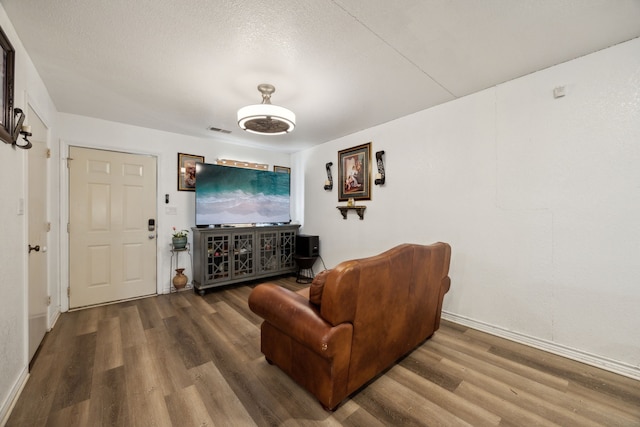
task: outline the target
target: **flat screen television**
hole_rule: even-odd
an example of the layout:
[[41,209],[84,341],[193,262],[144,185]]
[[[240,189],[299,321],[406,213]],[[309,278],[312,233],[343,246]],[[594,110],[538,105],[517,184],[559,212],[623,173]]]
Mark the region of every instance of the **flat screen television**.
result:
[[205,163],[196,163],[196,172],[195,208],[196,226],[202,227],[209,226],[243,224],[277,224],[290,222],[290,175],[286,173],[280,173],[261,170],[239,168]]

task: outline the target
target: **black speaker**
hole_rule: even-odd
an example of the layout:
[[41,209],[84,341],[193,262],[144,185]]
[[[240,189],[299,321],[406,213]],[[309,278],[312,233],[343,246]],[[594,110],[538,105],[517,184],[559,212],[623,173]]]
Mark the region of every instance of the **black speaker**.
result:
[[319,237],[312,235],[307,235],[298,234],[296,237],[296,255],[303,257],[319,257]]

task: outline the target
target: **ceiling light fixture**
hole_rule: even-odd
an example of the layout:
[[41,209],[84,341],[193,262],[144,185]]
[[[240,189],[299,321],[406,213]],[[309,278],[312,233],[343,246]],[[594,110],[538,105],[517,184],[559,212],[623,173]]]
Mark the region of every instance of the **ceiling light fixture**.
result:
[[296,118],[293,112],[283,107],[272,105],[270,101],[271,96],[275,90],[275,86],[268,84],[261,84],[257,87],[262,95],[262,103],[244,107],[238,110],[238,124],[242,129],[252,133],[266,135],[278,135],[291,132],[295,127]]

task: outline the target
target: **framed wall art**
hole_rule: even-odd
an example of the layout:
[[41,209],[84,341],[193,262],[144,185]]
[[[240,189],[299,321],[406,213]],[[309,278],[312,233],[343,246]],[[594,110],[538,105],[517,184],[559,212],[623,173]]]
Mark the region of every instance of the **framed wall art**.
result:
[[359,200],[371,200],[371,141],[369,143],[343,150],[338,152],[338,180],[339,184],[338,201],[345,201],[350,199]]
[[0,139],[6,143],[10,144],[14,142],[13,137],[13,131],[12,127],[13,123],[12,117],[13,111],[14,73],[15,51],[4,32],[0,27],[0,46],[2,49],[2,57],[0,60],[0,91],[2,92],[0,95]]
[[291,173],[291,169],[289,167],[279,166],[274,165],[273,167],[273,171],[276,172],[282,173],[286,173],[290,174]]
[[196,179],[196,162],[204,163],[204,156],[200,156],[181,153],[178,153],[178,191],[195,191]]

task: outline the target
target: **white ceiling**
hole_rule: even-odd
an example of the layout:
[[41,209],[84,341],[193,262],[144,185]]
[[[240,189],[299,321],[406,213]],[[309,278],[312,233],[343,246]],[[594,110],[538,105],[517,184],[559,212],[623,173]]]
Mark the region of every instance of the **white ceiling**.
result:
[[[413,113],[640,36],[640,0],[271,0],[0,0],[59,111],[184,134],[287,152],[293,152]],[[262,101],[256,85],[267,82],[277,87],[271,102],[295,111],[298,125],[292,134],[280,136],[253,135],[240,130],[236,123],[237,108]],[[226,134],[209,131],[210,126],[232,131]]]

